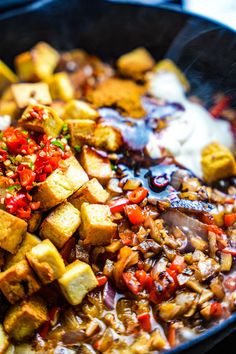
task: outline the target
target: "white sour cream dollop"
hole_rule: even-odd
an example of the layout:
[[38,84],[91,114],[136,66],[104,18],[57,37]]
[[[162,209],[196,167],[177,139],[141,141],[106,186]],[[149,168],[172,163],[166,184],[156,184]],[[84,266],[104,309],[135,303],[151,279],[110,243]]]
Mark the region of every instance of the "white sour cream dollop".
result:
[[204,147],[210,143],[216,141],[232,149],[234,141],[232,132],[230,130],[230,124],[226,121],[214,119],[205,108],[198,104],[191,102],[186,98],[184,90],[181,84],[175,74],[168,72],[161,72],[155,74],[150,80],[149,87],[149,91],[152,96],[171,102],[181,103],[186,110],[173,118],[169,123],[166,129],[163,129],[159,135],[151,138],[146,147],[149,154],[152,158],[156,158],[160,157],[160,147],[165,147],[175,156],[176,160],[194,172],[197,176],[202,177],[201,160],[201,152]]

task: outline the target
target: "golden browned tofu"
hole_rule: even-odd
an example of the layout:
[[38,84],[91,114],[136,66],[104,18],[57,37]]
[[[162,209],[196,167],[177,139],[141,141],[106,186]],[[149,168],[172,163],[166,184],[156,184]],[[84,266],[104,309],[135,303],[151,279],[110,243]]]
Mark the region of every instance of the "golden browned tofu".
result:
[[204,179],[207,183],[211,183],[220,179],[230,177],[236,173],[236,165],[234,156],[228,148],[218,143],[211,143],[205,147],[202,151],[202,159],[201,161]]
[[46,305],[42,299],[38,297],[31,297],[31,298],[15,305],[11,306],[6,315],[3,323],[5,331],[9,334],[9,336],[13,338],[17,341],[22,341],[28,339],[33,336],[35,330],[39,328],[43,323],[47,321],[48,317]]
[[38,228],[41,222],[42,218],[42,212],[38,211],[34,211],[31,216],[29,220],[27,220],[28,226],[28,230],[30,233],[34,233]]
[[25,129],[47,134],[49,136],[53,137],[57,137],[61,131],[63,125],[63,121],[51,107],[43,106],[45,105],[36,104],[34,105],[29,105],[23,113],[19,120],[19,124],[25,128]]
[[85,202],[93,204],[104,204],[107,200],[109,196],[109,194],[102,186],[95,177],[93,179],[87,182],[79,189],[69,198],[69,202],[75,206],[79,211],[81,207],[84,202]]
[[19,245],[22,241],[22,240],[25,235],[27,228],[27,223],[23,220],[4,211],[0,209],[0,247],[7,251],[11,253],[16,253],[17,250]]
[[66,72],[61,72],[54,74],[48,81],[51,94],[53,99],[58,99],[64,101],[68,101],[72,99],[73,99],[74,93],[73,88],[68,75]]
[[96,120],[99,116],[97,111],[93,109],[90,105],[85,102],[78,100],[71,100],[66,104],[64,108],[63,119],[67,120],[68,119],[77,119],[81,120],[83,119]]
[[72,185],[68,179],[60,169],[56,169],[46,180],[38,185],[34,193],[33,198],[34,201],[40,201],[40,206],[42,210],[46,210],[51,208],[59,204],[69,197],[74,192]]
[[32,104],[37,104],[37,103],[45,105],[49,105],[52,101],[48,85],[45,83],[39,82],[41,83],[22,83],[14,84],[11,86],[13,97],[17,105],[17,107],[21,109],[26,107],[27,105]]
[[89,147],[84,146],[81,153],[80,160],[81,164],[90,178],[97,178],[100,183],[102,184],[106,184],[112,176],[112,170],[111,165],[109,159],[99,154],[96,150]]
[[77,305],[81,303],[86,294],[97,286],[98,284],[97,280],[90,266],[86,263],[77,260],[72,263],[66,267],[66,271],[63,275],[58,281],[62,292],[69,303],[73,305]]
[[79,229],[79,233],[84,242],[88,244],[95,245],[106,245],[110,243],[117,230],[117,225],[111,221],[111,214],[109,206],[105,205],[83,203],[81,207],[81,225]]
[[83,146],[85,144],[90,144],[92,141],[93,135],[96,125],[96,123],[92,120],[84,119],[78,120],[80,119],[74,120],[76,119],[71,119],[66,121],[68,125],[69,132],[70,136],[70,142],[72,146],[76,148],[79,147]]
[[5,271],[0,273],[0,288],[3,293],[9,302],[13,304],[20,300],[25,298],[40,289],[40,285],[36,279],[31,269],[26,260],[22,260]]
[[7,258],[6,256],[6,261],[4,269],[6,269],[5,270],[21,261],[22,260],[26,259],[25,258],[26,253],[30,250],[35,246],[40,243],[41,240],[36,236],[27,232],[16,254],[8,254]]
[[57,248],[62,248],[68,240],[75,232],[79,226],[81,222],[80,213],[70,202],[64,202],[57,207],[46,217],[41,226],[40,231],[40,235],[42,238],[49,239]]
[[117,61],[117,66],[120,73],[124,76],[130,77],[134,79],[142,79],[145,72],[152,69],[155,63],[154,60],[148,51],[144,48],[141,47],[121,56]]
[[69,182],[72,187],[73,191],[75,191],[78,189],[85,183],[89,180],[88,176],[78,161],[74,156],[72,156],[61,162],[60,167],[64,175],[69,181]]
[[121,146],[123,141],[120,132],[116,129],[110,126],[105,126],[101,124],[98,124],[94,132],[94,143],[95,147],[109,151],[114,152],[118,150]]
[[157,63],[154,68],[154,72],[158,73],[161,72],[170,72],[176,75],[176,76],[179,80],[187,92],[190,88],[190,85],[186,77],[183,73],[175,64],[172,60],[168,59],[165,59],[158,62]]
[[2,325],[0,323],[0,354],[5,354],[9,346],[10,345],[8,336],[5,332]]
[[45,284],[49,283],[57,279],[63,275],[65,271],[65,267],[64,262],[60,254],[54,245],[49,240],[45,240],[40,243],[34,247],[28,252],[27,252],[26,256],[31,266],[34,270],[42,282]]
[[59,55],[57,51],[45,42],[40,42],[33,47],[30,51],[19,54],[15,59],[15,64],[17,72],[19,76],[22,81],[39,81],[43,80],[47,78],[52,74],[56,67],[59,60]]
[[18,80],[17,76],[15,74],[4,62],[0,60],[0,91],[1,93],[6,87],[12,83],[16,83]]

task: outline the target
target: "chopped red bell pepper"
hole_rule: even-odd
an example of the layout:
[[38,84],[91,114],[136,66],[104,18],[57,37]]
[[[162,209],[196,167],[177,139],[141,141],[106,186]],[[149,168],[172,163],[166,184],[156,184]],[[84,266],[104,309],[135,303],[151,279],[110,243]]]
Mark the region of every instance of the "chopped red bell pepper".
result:
[[231,247],[227,247],[223,249],[222,250],[223,253],[231,254],[232,256],[236,256],[236,248]]
[[130,222],[134,225],[139,225],[143,223],[145,219],[145,217],[142,210],[139,206],[135,204],[130,204],[132,205],[126,205],[125,210],[126,213]]
[[148,332],[150,332],[152,328],[151,327],[150,314],[148,313],[143,313],[139,315],[138,314],[137,318],[140,323],[141,328],[145,331]]
[[216,118],[219,117],[223,110],[228,107],[231,99],[227,96],[225,96],[221,98],[214,106],[210,108],[209,112],[210,112],[212,116]]
[[177,255],[176,255],[170,266],[170,269],[177,272],[178,273],[182,273],[182,271],[186,268],[186,264],[183,256]]
[[167,338],[169,343],[171,347],[175,347],[176,345],[176,328],[171,324],[168,330],[168,333]]
[[142,292],[142,287],[140,283],[132,272],[125,272],[127,273],[123,273],[123,278],[126,285],[131,292],[135,295],[137,295],[141,290]]
[[98,287],[100,287],[104,285],[108,280],[107,276],[103,275],[97,275],[96,278],[98,282]]
[[125,198],[120,198],[118,199],[117,199],[110,201],[108,205],[109,205],[110,209],[111,212],[114,213],[122,212],[125,206],[129,204],[130,204],[130,203],[129,199]]
[[210,315],[216,317],[221,317],[223,313],[223,311],[222,304],[217,302],[213,302],[211,305],[210,310]]
[[208,231],[214,232],[215,234],[220,235],[224,234],[224,231],[216,225],[208,225],[207,227]]
[[133,203],[136,204],[140,203],[145,199],[148,194],[148,190],[147,189],[143,187],[139,187],[133,191],[128,193],[128,198],[132,204]]
[[228,214],[224,215],[224,224],[226,227],[230,227],[231,226],[235,223],[236,219],[236,213],[230,213],[232,214]]

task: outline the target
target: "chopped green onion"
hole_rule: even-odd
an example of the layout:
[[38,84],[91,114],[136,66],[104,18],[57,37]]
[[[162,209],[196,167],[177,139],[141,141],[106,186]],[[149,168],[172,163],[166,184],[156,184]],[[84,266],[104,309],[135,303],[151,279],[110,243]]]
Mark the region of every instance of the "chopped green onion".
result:
[[64,146],[60,141],[57,140],[53,141],[50,143],[58,147],[62,150],[64,151]]
[[8,191],[10,192],[16,189],[17,190],[21,189],[21,185],[17,184],[18,185],[13,185],[7,188],[7,192]]

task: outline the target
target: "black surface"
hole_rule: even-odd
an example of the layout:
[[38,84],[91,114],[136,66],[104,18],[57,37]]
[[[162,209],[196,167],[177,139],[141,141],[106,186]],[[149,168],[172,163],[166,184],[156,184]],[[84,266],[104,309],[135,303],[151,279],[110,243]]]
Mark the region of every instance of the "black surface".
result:
[[[220,90],[227,93],[236,91],[236,37],[235,33],[218,24],[197,17],[160,8],[111,3],[100,0],[41,0],[35,1],[33,6],[26,6],[24,10],[15,10],[0,16],[0,30],[1,36],[0,57],[11,65],[16,54],[28,49],[41,40],[47,41],[59,49],[69,49],[77,47],[81,47],[108,60],[117,56],[138,46],[146,46],[158,60],[166,56],[173,59],[182,69],[190,79],[193,91],[208,102],[213,92]],[[174,349],[171,353],[194,354],[202,354],[214,346],[235,329],[236,314],[217,327],[178,348]],[[226,344],[231,343],[232,347],[230,354],[236,353],[236,349],[233,345],[230,336],[225,343],[216,346],[209,354],[215,354],[219,351],[227,350]]]

